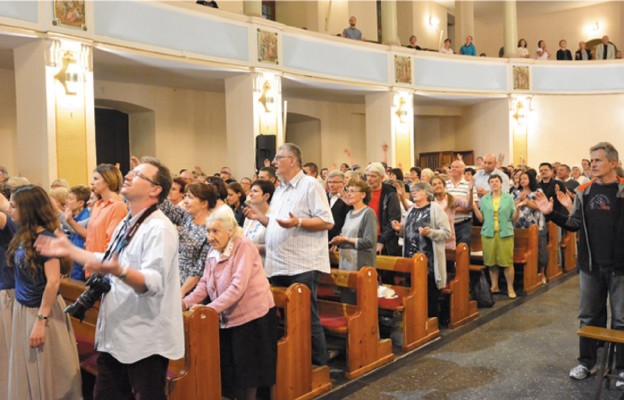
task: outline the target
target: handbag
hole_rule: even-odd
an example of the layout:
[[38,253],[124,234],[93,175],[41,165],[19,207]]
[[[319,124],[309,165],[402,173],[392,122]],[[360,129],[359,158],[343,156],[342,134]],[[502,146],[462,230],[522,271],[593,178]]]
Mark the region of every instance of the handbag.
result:
[[480,271],[478,278],[471,280],[471,295],[472,299],[477,301],[478,308],[490,308],[494,306],[495,302],[494,302],[492,294],[490,290],[490,286],[485,275],[484,271]]

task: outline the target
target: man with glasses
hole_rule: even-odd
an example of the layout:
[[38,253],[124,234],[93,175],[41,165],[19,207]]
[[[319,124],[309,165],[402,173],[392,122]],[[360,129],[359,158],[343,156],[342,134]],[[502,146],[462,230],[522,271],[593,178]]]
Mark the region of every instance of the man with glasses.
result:
[[[449,175],[450,179],[446,181],[446,191],[454,197],[467,200],[470,198],[470,191],[472,191],[470,184],[464,177],[465,163],[459,159],[452,162],[449,171]],[[465,243],[470,246],[472,223],[472,212],[471,208],[461,208],[459,207],[455,209],[455,217],[454,221],[450,221],[454,226],[457,244],[461,243]]]
[[169,359],[180,359],[184,354],[184,336],[182,312],[180,305],[181,292],[178,271],[178,234],[176,228],[156,206],[167,198],[172,182],[170,171],[155,158],[144,158],[141,163],[126,175],[121,192],[127,200],[130,213],[117,227],[105,254],[92,253],[72,245],[66,237],[47,238],[37,242],[38,251],[50,257],[69,257],[84,265],[93,272],[108,275],[112,289],[102,297],[96,329],[96,350],[100,352],[97,363],[98,369],[94,392],[94,399],[140,398],[165,400],[166,373]]
[[340,196],[344,195],[345,179],[344,173],[339,170],[334,170],[328,174],[327,181],[327,185],[329,189],[328,196],[330,206],[333,218],[334,218],[334,226],[328,233],[328,239],[330,241],[341,232],[347,214],[352,208],[345,203]]
[[302,283],[309,287],[311,292],[312,362],[317,365],[327,365],[327,355],[325,338],[318,314],[316,298],[316,291],[321,273],[330,273],[327,231],[335,225],[324,188],[316,179],[303,173],[300,149],[295,144],[286,143],[279,147],[273,163],[282,182],[275,192],[270,204],[270,211],[266,216],[253,207],[246,207],[245,217],[258,221],[266,227],[265,242],[266,250],[265,271],[272,285],[287,287],[294,283]]

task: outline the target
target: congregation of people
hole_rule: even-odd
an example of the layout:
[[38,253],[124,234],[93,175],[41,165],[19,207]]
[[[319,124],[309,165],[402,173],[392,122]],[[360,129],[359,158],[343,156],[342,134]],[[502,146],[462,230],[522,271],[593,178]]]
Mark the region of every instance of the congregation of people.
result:
[[[408,257],[423,253],[428,259],[428,316],[447,321],[440,292],[448,286],[446,252],[463,242],[470,246],[472,225],[481,225],[483,264],[488,269],[492,294],[499,294],[502,268],[507,297],[515,299],[513,250],[515,228],[539,227],[539,267],[543,273],[548,261],[546,222],[551,220],[566,230],[579,232],[579,268],[581,275],[581,325],[606,326],[606,295],[611,299],[614,329],[624,329],[621,303],[613,302],[624,294],[621,271],[624,207],[624,181],[617,151],[610,143],[598,143],[578,165],[544,161],[535,166],[504,164],[504,157],[491,154],[477,157],[473,165],[466,165],[462,156],[437,169],[412,167],[407,171],[376,160],[363,167],[350,162],[320,168],[313,162],[304,163],[299,146],[287,142],[255,173],[236,179],[228,166],[211,176],[198,167],[180,170],[175,178],[159,160],[149,157],[131,159],[130,169],[124,177],[116,164],[100,164],[93,172],[91,186],[70,186],[60,178],[47,191],[23,177],[11,177],[5,167],[0,168],[0,399],[82,398],[81,376],[74,331],[59,291],[62,276],[82,281],[95,277],[104,278],[110,289],[101,299],[96,333],[98,373],[93,393],[95,399],[124,398],[164,399],[168,360],[182,357],[185,349],[182,312],[208,306],[220,314],[220,358],[223,396],[234,399],[256,399],[258,389],[275,385],[278,331],[276,307],[270,287],[302,283],[310,288],[312,361],[316,365],[328,364],[327,344],[317,305],[317,290],[321,274],[330,273],[330,251],[339,253],[339,269],[355,272],[366,266],[376,267],[376,255]],[[573,379],[585,379],[596,363],[596,342],[581,338],[579,364],[569,373]],[[471,36],[459,53],[476,55]],[[624,348],[617,352],[617,365],[624,368]]]
[[[578,48],[573,54],[571,50],[567,48],[567,42],[564,38],[559,41],[559,47],[555,54],[555,60],[601,60],[622,59],[622,51],[617,49],[615,45],[610,41],[608,36],[604,35],[601,39],[601,43],[595,46],[593,50],[586,48],[586,41],[579,41]],[[497,56],[502,57],[504,56],[522,58],[534,58],[538,60],[547,60],[551,59],[552,54],[549,50],[544,40],[539,40],[534,53],[529,50],[526,39],[519,39],[516,51],[506,54],[502,46]],[[467,35],[465,41],[456,53],[452,47],[452,42],[450,38],[444,38],[442,45],[437,51],[442,54],[456,54],[470,56],[477,56],[477,51],[472,35]],[[365,40],[360,30],[356,27],[357,19],[354,15],[349,18],[349,26],[345,28],[340,36],[348,39],[359,40]],[[418,45],[416,35],[411,35],[408,40],[409,44],[405,47],[417,50],[427,50]],[[480,53],[479,56],[486,57],[486,53]]]

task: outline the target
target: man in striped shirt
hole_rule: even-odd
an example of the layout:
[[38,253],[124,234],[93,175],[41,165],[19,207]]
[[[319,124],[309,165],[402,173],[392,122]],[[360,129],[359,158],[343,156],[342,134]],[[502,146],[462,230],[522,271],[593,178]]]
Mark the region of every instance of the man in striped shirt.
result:
[[[449,175],[450,179],[446,181],[446,191],[454,197],[468,200],[470,196],[470,192],[471,188],[469,182],[464,179],[464,173],[465,165],[462,160],[456,160],[452,162],[449,171]],[[472,222],[472,213],[471,208],[460,208],[456,208],[454,224],[456,239],[456,243],[466,243],[469,247],[470,245]]]
[[312,362],[317,365],[324,365],[328,362],[324,332],[318,315],[316,299],[316,291],[320,273],[329,273],[328,230],[333,227],[334,222],[325,190],[316,178],[303,174],[300,148],[293,144],[285,143],[278,150],[273,163],[281,183],[276,190],[271,201],[269,214],[263,215],[252,207],[247,207],[244,212],[247,218],[257,220],[267,228],[265,236],[266,250],[265,271],[272,285],[286,287],[294,283],[302,283],[309,287],[311,292]]

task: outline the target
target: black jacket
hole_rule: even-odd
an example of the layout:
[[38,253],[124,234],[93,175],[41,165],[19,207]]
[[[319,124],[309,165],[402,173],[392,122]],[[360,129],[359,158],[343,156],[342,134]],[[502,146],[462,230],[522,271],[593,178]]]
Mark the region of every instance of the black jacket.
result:
[[[331,208],[332,215],[334,220],[334,227],[328,231],[328,239],[331,241],[334,237],[339,235],[341,231],[345,221],[347,213],[353,208],[347,205],[342,199],[338,199]],[[329,194],[328,199],[329,201]]]
[[398,237],[396,233],[392,228],[391,222],[394,220],[401,221],[401,214],[400,201],[394,187],[387,184],[382,184],[379,215],[377,215],[381,233],[378,238],[378,243],[384,244],[383,254],[395,256],[401,256],[401,249],[398,243]]
[[[580,186],[576,190],[576,197],[572,211],[569,216],[554,211],[545,217],[549,220],[551,220],[561,227],[571,231],[579,231],[579,239],[577,249],[578,253],[577,262],[577,268],[586,272],[593,271],[591,251],[588,235],[592,233],[587,231],[587,224],[584,206],[584,196],[589,195],[590,187],[595,181],[593,180]],[[624,178],[620,178],[619,181],[616,207],[619,207],[619,218],[613,252],[614,268],[619,271],[624,272]]]

